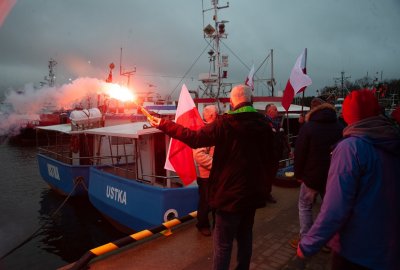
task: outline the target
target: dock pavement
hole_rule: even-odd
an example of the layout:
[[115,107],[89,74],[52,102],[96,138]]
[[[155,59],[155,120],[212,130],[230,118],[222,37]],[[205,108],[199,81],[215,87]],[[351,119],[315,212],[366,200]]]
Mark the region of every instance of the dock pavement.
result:
[[[173,229],[171,236],[155,235],[150,238],[97,257],[89,263],[88,268],[95,270],[129,269],[146,270],[199,270],[212,269],[212,237],[205,237],[198,232],[195,226],[196,220],[182,224]],[[277,200],[277,204],[269,204],[264,208],[257,210],[253,232],[253,254],[250,269],[255,270],[293,270],[297,269],[318,270],[326,270],[330,269],[331,254],[322,251],[307,261],[305,267],[302,261],[297,260],[295,256],[295,249],[289,245],[290,240],[297,236],[299,228],[297,205],[299,188],[286,188],[273,186],[272,194]],[[234,245],[231,262],[230,269],[234,269],[236,265],[236,245]],[[318,211],[320,204],[319,199],[314,210]],[[71,265],[61,268],[68,269]]]

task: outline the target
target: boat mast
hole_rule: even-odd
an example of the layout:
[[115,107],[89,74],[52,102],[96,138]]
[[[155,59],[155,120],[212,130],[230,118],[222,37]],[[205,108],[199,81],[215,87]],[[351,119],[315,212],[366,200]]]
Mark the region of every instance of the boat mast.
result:
[[58,64],[57,63],[53,58],[51,58],[48,65],[49,71],[49,75],[44,77],[44,80],[47,82],[41,82],[41,84],[42,86],[47,84],[49,87],[53,87],[55,84],[56,75],[55,77],[54,67]]
[[[227,78],[227,71],[222,69],[228,66],[228,60],[226,55],[221,55],[220,48],[220,38],[227,38],[227,34],[225,31],[225,24],[229,21],[222,20],[220,21],[218,17],[218,10],[230,7],[229,6],[229,2],[224,6],[218,6],[218,0],[211,0],[212,7],[208,9],[203,9],[203,23],[204,21],[204,13],[208,11],[213,11],[213,15],[214,27],[209,24],[203,28],[204,38],[210,39],[210,44],[211,48],[209,52],[208,52],[210,60],[210,70],[207,78],[204,77],[199,79],[208,87],[206,88],[205,95],[216,98],[220,97],[222,83],[224,78]],[[213,90],[214,86],[216,87],[216,91]]]
[[271,76],[270,82],[271,88],[271,93],[272,95],[270,96],[274,96],[274,89],[275,81],[274,77],[273,62],[273,49],[271,49]]
[[136,73],[136,65],[133,70],[129,71],[124,71],[122,67],[122,48],[120,48],[120,75],[122,76],[126,76],[127,78],[127,87],[129,87],[130,81],[130,77]]
[[345,96],[344,92],[345,86],[346,85],[344,85],[347,79],[351,78],[351,76],[345,76],[345,71],[341,71],[341,77],[339,78],[334,78],[335,82],[340,81],[341,85],[341,92],[340,97],[344,98]]
[[262,62],[259,67],[258,67],[254,73],[254,77],[268,59],[270,58],[271,62],[271,77],[267,79],[256,79],[255,82],[260,82],[266,85],[267,91],[271,90],[271,96],[274,96],[274,87],[276,83],[274,76],[273,61],[273,49],[271,49],[270,52]]

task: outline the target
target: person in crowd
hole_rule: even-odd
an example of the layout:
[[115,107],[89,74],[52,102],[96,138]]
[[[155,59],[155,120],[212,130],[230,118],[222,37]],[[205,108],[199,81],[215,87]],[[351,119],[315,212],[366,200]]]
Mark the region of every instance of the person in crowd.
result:
[[[214,148],[213,146],[205,147],[198,148],[193,150],[193,156],[197,166],[198,175],[197,180],[199,195],[199,200],[197,214],[197,222],[196,226],[201,234],[205,236],[211,236],[209,217],[208,217],[210,209],[208,202],[208,180],[212,164],[213,158]],[[218,108],[214,105],[209,105],[203,108],[203,119],[206,124],[210,124],[217,118],[218,114]]]
[[237,269],[249,269],[252,253],[252,233],[256,209],[266,206],[266,195],[268,178],[271,177],[273,144],[272,131],[265,117],[254,109],[252,105],[252,89],[245,85],[237,85],[231,90],[230,99],[232,110],[218,118],[214,122],[203,127],[196,131],[185,128],[169,120],[157,118],[149,119],[150,123],[170,136],[183,142],[193,148],[215,146],[212,166],[209,178],[209,204],[216,212],[216,219],[213,234],[213,270],[229,269],[233,243],[236,238],[237,244]]
[[391,114],[391,118],[398,124],[396,125],[400,125],[400,106],[397,106],[393,112]]
[[[273,177],[275,177],[277,172],[279,168],[279,161],[283,158],[284,154],[284,148],[286,149],[288,145],[284,131],[280,124],[280,120],[278,116],[278,112],[277,107],[272,103],[268,103],[265,108],[265,114],[269,124],[273,132],[274,143],[274,147],[275,151],[274,156],[273,172]],[[266,200],[270,203],[277,203],[277,200],[273,197],[271,193],[272,189],[272,182],[269,182],[267,186],[267,196]],[[289,150],[290,153],[290,147]],[[270,179],[273,180],[273,178]]]
[[343,103],[343,116],[348,125],[343,132],[344,138],[334,149],[330,166],[325,196],[318,216],[310,230],[302,236],[297,249],[297,255],[301,258],[308,257],[318,252],[328,241],[333,251],[332,270],[353,269],[379,269],[392,270],[399,269],[400,261],[400,184],[399,180],[400,170],[400,131],[389,119],[381,115],[377,98],[368,90],[352,91],[345,99]]
[[302,114],[300,114],[298,121],[300,127],[302,127],[302,126],[305,122],[305,116],[303,112]]
[[343,116],[342,109],[341,109],[338,116],[338,120],[341,125],[345,128],[347,125],[347,124],[344,119]]
[[[298,203],[300,229],[299,234],[300,239],[309,229],[313,223],[313,206],[318,194],[323,199],[330,162],[330,154],[334,146],[342,137],[343,126],[338,122],[335,107],[319,98],[314,98],[311,102],[311,110],[306,114],[305,123],[300,130],[296,142],[294,154],[294,169],[296,179],[301,182]],[[296,238],[291,241],[292,248],[297,248],[299,238]]]

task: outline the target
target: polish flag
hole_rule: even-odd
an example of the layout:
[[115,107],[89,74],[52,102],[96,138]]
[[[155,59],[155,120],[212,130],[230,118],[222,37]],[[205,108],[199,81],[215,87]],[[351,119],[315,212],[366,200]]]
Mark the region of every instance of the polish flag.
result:
[[3,0],[1,1],[0,2],[0,29],[3,24],[9,13],[12,9],[14,5],[15,5],[17,0]]
[[[195,165],[193,157],[193,152],[191,148],[181,141],[171,138],[166,160],[164,168],[176,172],[185,185],[189,185],[197,178]],[[193,130],[197,130],[204,125],[203,121],[186,86],[183,84],[179,99],[175,118],[175,122]]]
[[312,84],[312,80],[306,73],[306,69],[307,49],[305,48],[303,53],[298,57],[296,62],[291,72],[290,77],[285,88],[283,95],[282,102],[281,102],[286,111],[288,111],[291,104],[295,95],[305,90],[306,87]]
[[249,86],[253,91],[254,89],[254,83],[253,79],[254,75],[254,64],[253,64],[248,76],[247,77],[245,81],[245,85]]

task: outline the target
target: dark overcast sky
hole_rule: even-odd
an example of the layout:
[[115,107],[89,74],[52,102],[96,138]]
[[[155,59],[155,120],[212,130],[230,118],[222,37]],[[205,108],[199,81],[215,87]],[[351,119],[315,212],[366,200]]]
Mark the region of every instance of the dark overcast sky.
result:
[[[48,72],[47,66],[49,58],[54,58],[58,63],[56,67],[57,85],[66,84],[68,80],[82,77],[107,78],[108,66],[112,61],[119,67],[120,47],[124,50],[123,65],[127,71],[137,67],[137,74],[132,80],[135,86],[145,91],[148,84],[156,85],[159,92],[163,94],[171,93],[185,73],[207,45],[202,36],[203,21],[201,0],[115,0],[0,0],[15,4],[0,26],[0,91],[10,88],[20,88],[29,83],[38,84]],[[383,79],[400,78],[400,0],[230,0],[229,8],[220,10],[218,19],[230,21],[225,25],[228,36],[221,50],[230,56],[229,82],[242,82],[249,72],[249,67],[254,63],[257,68],[272,49],[274,50],[274,71],[278,90],[282,90],[285,86],[291,70],[297,58],[304,48],[308,48],[307,70],[314,83],[307,90],[310,95],[325,86],[334,84],[334,78],[339,77],[342,70],[353,80],[383,72]],[[209,64],[205,53],[183,81],[190,89],[197,89],[199,72],[208,72]],[[255,75],[262,78],[269,77],[271,67],[265,66]],[[211,23],[212,14],[208,11],[205,15],[205,23]],[[204,0],[204,7],[211,7],[211,1]],[[226,1],[219,1],[222,6]]]

